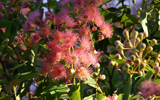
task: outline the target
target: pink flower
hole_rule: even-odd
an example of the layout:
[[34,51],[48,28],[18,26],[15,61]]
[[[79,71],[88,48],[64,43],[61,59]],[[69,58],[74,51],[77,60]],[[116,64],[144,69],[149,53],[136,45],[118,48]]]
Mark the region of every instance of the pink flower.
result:
[[80,14],[79,17],[80,20],[87,23],[88,22],[92,21],[93,18],[91,14],[86,11],[81,11],[84,12]]
[[21,8],[25,8],[29,7],[30,3],[26,1],[23,1],[21,5],[23,7]]
[[95,24],[99,27],[104,23],[104,18],[99,14],[95,16],[94,19]]
[[36,45],[40,39],[40,37],[38,33],[31,33],[32,42]]
[[30,24],[31,24],[29,20],[27,20],[24,26],[24,31],[27,32],[29,31],[31,27]]
[[90,31],[89,27],[85,28],[80,28],[79,31],[80,35],[83,36],[87,36],[88,37],[90,33]]
[[63,32],[57,31],[53,34],[53,36],[55,40],[56,41],[60,41],[62,38],[64,34]]
[[141,85],[140,90],[143,97],[146,97],[154,95],[156,91],[155,84],[154,82],[146,80],[147,81],[142,82]]
[[61,65],[55,65],[49,72],[50,77],[54,80],[66,79],[64,78],[67,76],[65,68]]
[[3,6],[1,2],[0,3],[0,12],[2,10]]
[[110,95],[104,99],[102,100],[117,100],[118,97],[117,94],[113,94],[113,96],[110,96]]
[[53,66],[46,61],[48,60],[44,60],[42,63],[42,73],[44,76],[48,76],[49,75],[49,71]]
[[60,5],[64,6],[70,2],[70,0],[62,0],[60,3]]
[[80,67],[80,68],[76,70],[76,74],[79,78],[84,79],[86,80],[90,75],[92,72],[92,70],[88,68],[88,69],[85,67]]
[[76,24],[71,17],[67,16],[64,16],[63,18],[66,24],[70,27],[74,27]]
[[33,11],[35,12],[31,12],[29,15],[27,20],[32,21],[40,17],[40,12],[38,11]]
[[82,39],[80,41],[81,48],[85,50],[90,50],[92,45],[92,43],[88,37],[82,37]]
[[103,23],[100,27],[102,34],[109,38],[111,38],[113,34],[113,29],[110,24],[106,23]]
[[20,11],[21,14],[23,15],[27,15],[30,10],[31,12],[30,8],[26,7],[28,8],[22,8]]
[[158,96],[160,96],[160,85],[157,85],[156,89],[157,89]]
[[41,30],[40,36],[45,37],[47,37],[49,35],[50,31],[49,27],[46,25],[44,25]]

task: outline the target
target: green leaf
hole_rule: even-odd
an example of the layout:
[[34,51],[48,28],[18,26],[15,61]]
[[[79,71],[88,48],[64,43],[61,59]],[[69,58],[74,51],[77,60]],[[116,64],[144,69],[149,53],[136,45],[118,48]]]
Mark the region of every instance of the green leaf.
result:
[[5,20],[7,21],[0,21],[0,28],[3,28],[12,26],[13,22],[14,21],[9,21]]
[[1,74],[6,73],[1,69],[0,69],[0,73],[3,73]]
[[115,61],[120,64],[122,64],[126,62],[122,60],[115,59],[115,55],[111,54],[109,55],[111,60],[114,61]]
[[69,93],[69,100],[82,100],[83,90],[83,86],[82,85],[78,83],[77,85],[74,85]]
[[128,79],[128,81],[125,87],[124,91],[123,100],[131,100],[129,99],[132,86],[132,75],[130,75]]
[[8,92],[14,87],[12,86],[16,86],[20,84],[21,82],[21,80],[19,79],[15,79],[13,80],[9,83],[9,84],[6,89],[6,92]]
[[117,100],[123,100],[122,97],[123,99],[123,94],[119,94]]
[[160,37],[160,30],[159,30],[155,33],[154,37]]
[[28,93],[29,88],[33,81],[32,79],[30,80],[25,84],[24,82],[25,85],[23,89],[20,94],[20,98],[21,98],[26,95],[27,91]]
[[145,80],[151,80],[151,79],[153,75],[152,71],[150,71],[146,73],[146,75],[137,81],[134,86],[136,87],[134,88],[138,88],[140,86],[141,82],[143,82]]
[[0,97],[0,100],[10,100],[10,99],[12,95],[6,95],[2,97]]
[[24,63],[16,65],[16,66],[8,70],[14,70],[26,64],[28,61],[25,61]]
[[99,93],[97,95],[96,93],[97,100],[103,100],[105,97],[103,94]]
[[139,100],[141,97],[141,95],[137,94],[132,96],[131,95],[130,100]]
[[34,10],[39,10],[42,4],[42,0],[41,0],[38,2],[37,3],[35,6]]
[[29,73],[25,75],[21,75],[19,79],[22,81],[24,81],[32,78],[39,77],[41,75],[38,73]]
[[7,79],[6,78],[2,80],[0,80],[0,83],[4,83],[2,84],[8,83]]
[[148,24],[147,20],[148,14],[147,12],[142,12],[140,16],[141,20],[142,24],[141,22],[144,33],[145,31],[147,35],[149,35],[148,28]]
[[31,50],[31,66],[36,66],[37,62],[37,55],[39,43],[37,43],[35,47],[34,45]]

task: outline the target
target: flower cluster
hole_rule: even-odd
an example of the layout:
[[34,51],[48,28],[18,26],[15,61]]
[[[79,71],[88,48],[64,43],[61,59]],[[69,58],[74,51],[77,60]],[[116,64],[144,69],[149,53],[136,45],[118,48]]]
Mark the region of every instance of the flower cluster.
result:
[[[47,52],[44,59],[42,63],[42,72],[44,76],[48,76],[52,78],[54,80],[63,80],[67,83],[69,83],[72,78],[77,78],[86,80],[93,72],[93,68],[89,67],[91,66],[95,66],[98,64],[99,60],[99,56],[100,56],[102,52],[100,51],[96,51],[94,47],[94,44],[95,40],[93,40],[93,36],[92,32],[96,32],[99,36],[98,42],[106,37],[111,38],[113,33],[112,32],[113,30],[110,24],[106,22],[105,21],[103,17],[100,13],[98,9],[98,5],[99,7],[103,2],[103,0],[88,0],[84,1],[76,0],[64,0],[59,2],[62,8],[58,13],[51,12],[47,12],[45,13],[46,17],[45,20],[40,20],[40,12],[36,11],[29,13],[27,21],[25,22],[25,26],[24,30],[25,32],[29,32],[31,30],[38,29],[37,33],[32,33],[30,37],[30,41],[29,46],[32,46],[34,42],[34,44],[38,43],[39,41],[47,39],[46,44],[47,48]],[[22,7],[28,7],[29,3],[25,2],[24,1]],[[52,23],[53,25],[53,29],[46,24],[48,23]],[[101,75],[101,79],[105,79],[105,75]],[[73,8],[72,6],[71,8],[70,4],[74,4]]]

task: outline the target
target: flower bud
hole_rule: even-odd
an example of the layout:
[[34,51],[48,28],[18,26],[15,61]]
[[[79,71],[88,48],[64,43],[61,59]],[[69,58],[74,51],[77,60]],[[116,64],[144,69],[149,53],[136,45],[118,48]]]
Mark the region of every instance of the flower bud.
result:
[[99,40],[103,40],[104,38],[103,34],[102,36],[101,34],[99,37]]
[[132,0],[133,4],[135,5],[136,4],[136,0]]
[[131,41],[127,42],[126,46],[132,48],[133,46],[131,42],[129,42]]
[[146,65],[143,61],[140,66],[142,67],[140,68],[142,68],[146,67]]
[[136,65],[140,65],[141,63],[141,61],[138,57],[134,62]]
[[140,51],[144,51],[146,47],[146,44],[145,43],[141,43],[140,46]]
[[128,40],[129,40],[129,32],[126,30],[124,30],[123,33],[124,37]]
[[9,63],[13,63],[13,61],[10,57],[8,61]]
[[89,89],[86,91],[87,95],[91,95],[93,92],[93,90],[91,89]]
[[131,48],[130,51],[135,54],[137,50],[135,49],[137,48]]
[[95,68],[99,68],[100,66],[99,62],[98,64],[97,62],[95,65]]
[[10,42],[9,41],[9,39],[7,38],[3,41],[6,43]]
[[139,69],[138,74],[141,76],[143,76],[143,72],[140,70]]
[[133,34],[134,39],[136,39],[138,35],[138,31],[134,31]]
[[110,66],[112,67],[116,65],[116,62],[114,61],[110,61],[109,63],[109,67]]
[[157,67],[154,67],[155,72],[158,73],[160,72],[160,67],[159,66],[155,66]]
[[15,42],[17,43],[18,41],[18,36],[15,36],[14,41]]
[[141,42],[139,41],[141,41],[139,37],[137,37],[135,42],[136,46]]
[[121,60],[122,58],[120,54],[118,53],[115,55],[115,59]]
[[80,26],[82,22],[81,21],[77,21],[77,25]]
[[136,60],[136,56],[132,54],[130,57],[131,60],[134,61]]
[[154,4],[151,4],[151,8],[154,9]]
[[157,44],[157,40],[156,39],[152,39],[151,44],[150,42],[150,46],[155,46],[153,45]]
[[100,71],[100,68],[95,68],[95,70],[99,75]]
[[98,77],[98,73],[96,72],[94,72],[93,75],[94,78],[97,78]]
[[75,72],[74,68],[73,70],[72,68],[70,71],[71,74],[74,74]]
[[92,31],[96,31],[97,29],[96,25],[95,27],[94,25],[92,28]]
[[123,46],[123,45],[120,40],[117,40],[113,43],[116,45],[118,45]]
[[74,11],[77,15],[79,11],[79,10],[76,6],[74,9]]
[[109,88],[105,85],[103,85],[102,88],[103,91],[105,91]]
[[145,32],[143,32],[144,38],[143,39],[148,37],[148,34]]
[[142,8],[137,9],[141,12],[142,12]]
[[137,36],[141,39],[140,40],[141,42],[144,38],[144,34],[142,33],[141,33]]
[[106,76],[105,75],[101,75],[100,78],[100,79],[105,80]]
[[123,50],[123,47],[118,44],[116,47],[117,50]]
[[124,70],[126,70],[130,68],[130,64],[129,63],[125,63],[127,64],[123,64],[125,65],[121,68]]
[[145,52],[150,53],[152,50],[153,52],[153,47],[149,46],[147,47],[147,51]]

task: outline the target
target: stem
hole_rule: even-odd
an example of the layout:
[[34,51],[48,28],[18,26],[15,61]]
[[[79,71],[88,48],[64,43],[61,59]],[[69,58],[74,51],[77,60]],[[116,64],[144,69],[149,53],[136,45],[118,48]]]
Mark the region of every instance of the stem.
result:
[[14,90],[15,100],[17,100],[16,95],[16,87],[18,86],[13,86]]

